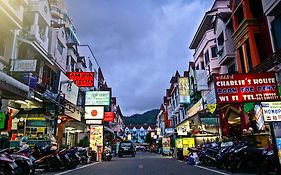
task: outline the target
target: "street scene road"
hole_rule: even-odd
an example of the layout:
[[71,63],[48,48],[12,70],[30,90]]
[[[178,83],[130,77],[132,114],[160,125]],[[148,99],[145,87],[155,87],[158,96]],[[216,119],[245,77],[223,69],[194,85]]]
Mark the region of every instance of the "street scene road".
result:
[[63,175],[61,174],[70,175],[89,175],[93,174],[112,175],[172,175],[187,175],[185,174],[194,175],[215,175],[220,174],[225,175],[230,174],[222,171],[212,170],[214,169],[198,166],[190,166],[183,162],[175,160],[171,157],[167,156],[160,156],[162,155],[146,152],[137,152],[136,157],[129,156],[125,156],[120,158],[118,157],[113,158],[111,161],[105,161],[96,163],[89,165],[83,166],[76,169],[62,172],[50,173],[46,173],[46,175]]
[[0,0],[0,175],[68,175],[152,175],[234,174],[242,175],[251,174],[267,175],[271,173],[281,175],[281,0],[117,0]]

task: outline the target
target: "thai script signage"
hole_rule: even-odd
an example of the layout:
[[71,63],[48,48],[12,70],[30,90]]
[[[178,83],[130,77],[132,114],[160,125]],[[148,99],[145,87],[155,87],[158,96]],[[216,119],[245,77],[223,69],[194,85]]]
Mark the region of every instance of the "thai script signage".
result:
[[67,75],[69,78],[69,79],[73,80],[75,84],[79,87],[93,87],[94,85],[94,72],[68,72]]
[[263,113],[264,117],[264,121],[266,122],[277,121],[281,121],[281,101],[277,101],[279,102],[264,102],[260,103],[262,104]]
[[180,103],[181,103],[185,104],[190,103],[189,87],[189,79],[186,77],[179,77],[178,79],[179,95],[179,99]]
[[11,71],[18,72],[35,72],[36,70],[37,60],[28,60],[20,59],[16,59],[11,61]]
[[85,105],[102,106],[109,106],[110,104],[110,91],[88,91],[86,92]]
[[279,100],[280,97],[279,94],[274,72],[267,72],[266,73],[252,74],[235,74],[215,75],[215,81],[217,100],[217,104],[236,103],[250,102],[267,101],[274,101]]

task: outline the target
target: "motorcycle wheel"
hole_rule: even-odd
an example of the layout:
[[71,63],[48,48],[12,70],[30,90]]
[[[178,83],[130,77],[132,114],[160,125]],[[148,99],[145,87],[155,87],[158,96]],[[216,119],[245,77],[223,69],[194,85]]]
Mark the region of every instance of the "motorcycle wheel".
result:
[[224,164],[223,166],[223,162],[220,161],[216,161],[216,168],[221,169],[223,169]]
[[240,161],[233,161],[235,162],[230,163],[229,169],[231,173],[236,173],[238,169],[238,165],[240,164]]
[[20,162],[16,162],[16,163],[21,170],[21,172],[22,170],[21,175],[30,175],[30,171],[31,169],[29,165],[25,162],[18,161]]
[[18,167],[17,167],[12,171],[14,171],[13,175],[20,175],[24,174],[22,168]]

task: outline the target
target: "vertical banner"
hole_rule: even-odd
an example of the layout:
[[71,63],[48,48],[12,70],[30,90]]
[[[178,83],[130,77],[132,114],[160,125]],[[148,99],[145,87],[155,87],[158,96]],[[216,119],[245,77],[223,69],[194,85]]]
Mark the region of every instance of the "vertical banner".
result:
[[171,154],[170,153],[170,139],[168,136],[167,138],[163,137],[162,140],[163,153],[167,155]]
[[179,102],[183,104],[185,104],[190,103],[189,84],[189,79],[186,77],[179,77],[178,79],[179,95]]
[[204,90],[208,90],[209,89],[208,86],[208,74],[207,70],[196,70],[196,74],[197,88],[198,91]]
[[98,147],[102,147],[103,145],[103,125],[90,125],[90,146],[94,151],[98,152]]

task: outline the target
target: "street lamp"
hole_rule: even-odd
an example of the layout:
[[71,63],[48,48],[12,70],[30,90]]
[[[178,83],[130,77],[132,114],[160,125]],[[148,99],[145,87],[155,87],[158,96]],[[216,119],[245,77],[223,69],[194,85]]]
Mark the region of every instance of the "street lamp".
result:
[[54,120],[54,136],[56,139],[57,131],[58,120],[59,112],[61,107],[60,106],[60,97],[62,84],[68,84],[67,89],[70,89],[71,91],[71,86],[74,81],[72,80],[63,80],[65,81],[60,81],[59,89],[58,93],[57,102],[57,107],[56,114]]

